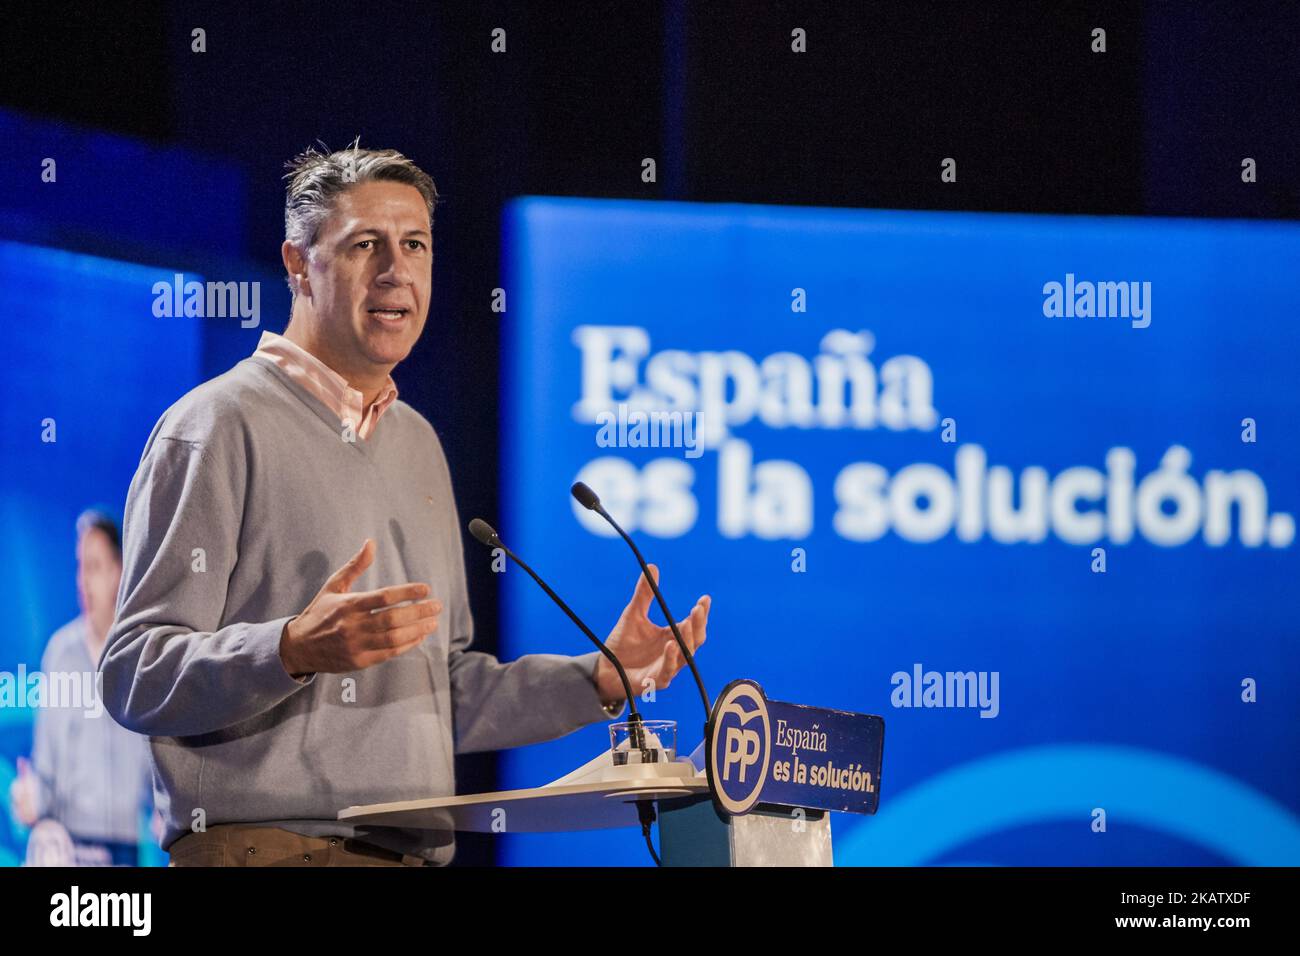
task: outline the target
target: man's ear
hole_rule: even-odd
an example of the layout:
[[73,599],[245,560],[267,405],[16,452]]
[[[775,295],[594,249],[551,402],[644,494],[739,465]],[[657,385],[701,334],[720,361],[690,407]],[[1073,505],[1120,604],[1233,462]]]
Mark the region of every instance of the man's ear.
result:
[[302,250],[297,246],[286,239],[282,245],[282,260],[287,272],[298,294],[310,295],[310,289],[307,277],[307,262]]

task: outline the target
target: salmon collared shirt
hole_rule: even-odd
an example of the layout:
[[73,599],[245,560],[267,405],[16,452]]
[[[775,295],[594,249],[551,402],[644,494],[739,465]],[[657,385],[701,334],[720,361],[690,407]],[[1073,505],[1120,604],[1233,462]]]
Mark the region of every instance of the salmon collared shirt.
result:
[[350,386],[347,380],[306,350],[282,335],[264,330],[254,354],[264,356],[278,366],[292,379],[321,401],[339,417],[340,424],[351,423],[357,437],[364,440],[372,434],[379,419],[399,396],[391,374],[376,399],[368,408],[363,408],[364,397],[362,392]]
[[[351,387],[344,378],[313,355],[282,335],[264,330],[255,353],[266,357],[338,415],[341,423],[352,421],[357,436],[364,440],[372,433],[379,419],[398,397],[396,385],[390,375],[376,400],[363,412],[362,405],[364,398],[360,391]],[[609,718],[618,718],[626,707],[626,700],[600,704]],[[292,678],[304,684],[309,680],[309,675]],[[599,660],[590,672],[594,683]]]

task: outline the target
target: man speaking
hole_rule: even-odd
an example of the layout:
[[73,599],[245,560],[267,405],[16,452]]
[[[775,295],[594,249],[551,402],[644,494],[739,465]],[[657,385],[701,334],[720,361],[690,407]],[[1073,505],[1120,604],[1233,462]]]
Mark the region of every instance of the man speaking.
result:
[[[390,371],[409,354],[427,320],[432,278],[432,225],[437,193],[431,178],[399,152],[355,147],[326,155],[309,150],[289,164],[282,256],[294,298],[285,335],[264,334],[254,354],[180,398],[155,425],[130,488],[125,514],[123,575],[115,622],[100,662],[105,706],[121,725],[151,738],[156,802],[165,822],[162,844],[175,865],[441,865],[455,854],[451,834],[339,823],[341,807],[454,794],[453,754],[511,747],[552,739],[619,713],[623,687],[604,656],[535,654],[507,663],[473,650],[460,527],[447,464],[434,429],[398,396]],[[608,639],[634,686],[666,687],[684,662],[670,632],[648,620],[651,591],[642,578]],[[710,602],[706,595],[679,626],[692,650],[703,644]]]

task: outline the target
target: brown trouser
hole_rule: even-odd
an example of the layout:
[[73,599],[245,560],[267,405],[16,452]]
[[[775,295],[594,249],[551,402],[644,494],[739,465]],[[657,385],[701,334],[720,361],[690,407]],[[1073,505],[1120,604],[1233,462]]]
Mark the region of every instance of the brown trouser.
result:
[[297,834],[280,828],[241,824],[213,825],[203,832],[193,832],[176,839],[169,848],[170,866],[287,866],[310,867],[351,866],[426,866],[424,859],[410,855],[404,855],[356,840],[339,836],[314,837]]

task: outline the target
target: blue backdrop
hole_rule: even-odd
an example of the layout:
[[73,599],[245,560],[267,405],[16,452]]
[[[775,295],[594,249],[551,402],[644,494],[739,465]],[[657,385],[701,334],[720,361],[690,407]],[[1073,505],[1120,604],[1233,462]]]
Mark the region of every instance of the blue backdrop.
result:
[[[225,162],[0,110],[0,135],[8,145],[9,180],[21,186],[0,194],[0,353],[5,386],[0,421],[0,556],[9,571],[0,587],[7,614],[0,636],[0,672],[36,671],[51,634],[79,613],[76,594],[75,519],[85,507],[99,506],[120,522],[127,491],[149,432],[163,411],[182,394],[252,351],[260,331],[234,318],[203,319],[155,316],[155,282],[170,284],[178,272],[190,279],[261,280],[263,315],[285,314],[284,282],[241,260],[246,213],[244,176]],[[33,709],[0,706],[0,867],[21,861],[29,832],[10,816],[8,794],[17,756],[31,756]],[[166,861],[142,819],[142,861],[156,865]],[[58,157],[56,179],[43,181],[44,157]]]
[[[5,466],[0,472],[0,559],[11,571],[0,586],[0,602],[8,609],[2,669],[15,673],[19,662],[35,672],[52,632],[79,614],[76,592],[75,519],[84,507],[99,506],[119,522],[126,491],[153,423],[173,400],[193,386],[199,374],[201,325],[189,319],[164,320],[152,317],[152,285],[172,278],[165,270],[0,240],[0,311],[9,318],[0,326],[0,345],[6,358],[6,400],[0,410],[0,440]],[[5,799],[4,832],[0,834],[0,865],[13,865],[23,858],[27,831],[8,814],[8,790],[15,773],[15,756],[29,754],[34,713],[30,707],[0,707],[0,794]],[[143,819],[140,833],[146,861],[157,863],[163,858]]]
[[[838,864],[1300,864],[1300,751],[1294,522],[1297,494],[1296,302],[1300,228],[1289,224],[804,209],[526,198],[509,209],[505,231],[508,308],[504,318],[502,532],[603,636],[631,594],[637,570],[630,553],[568,499],[570,482],[587,480],[660,567],[668,602],[682,614],[706,591],[715,599],[700,670],[712,695],[737,676],[754,677],[773,698],[884,715],[887,729],[879,815],[832,820]],[[503,573],[503,658],[536,651],[585,652],[585,642],[520,571]],[[646,863],[638,833],[631,831],[505,837],[508,863]],[[699,413],[704,449],[608,447],[600,422],[623,411]],[[608,745],[604,725],[507,755],[502,786],[534,786],[558,776]],[[647,718],[677,718],[683,752],[700,742],[701,706],[686,672],[642,707]],[[949,674],[968,674],[986,698],[961,707]]]

